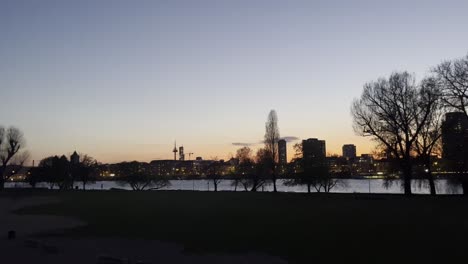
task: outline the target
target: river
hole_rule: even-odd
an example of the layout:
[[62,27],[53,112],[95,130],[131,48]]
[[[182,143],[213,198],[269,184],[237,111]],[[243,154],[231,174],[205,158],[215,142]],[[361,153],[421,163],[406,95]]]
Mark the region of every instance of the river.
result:
[[[384,180],[380,179],[344,179],[330,191],[336,193],[383,193],[398,194],[403,192],[400,180],[391,180],[391,184],[386,186]],[[202,191],[214,191],[214,186],[212,181],[203,179],[199,180],[170,180],[171,185],[160,190],[179,190]],[[115,188],[131,190],[129,185],[114,181],[99,181],[87,184],[86,190],[108,190]],[[461,186],[449,184],[447,180],[443,179],[439,179],[435,181],[437,194],[462,194]],[[307,186],[290,186],[286,185],[284,180],[278,180],[277,185],[278,192],[307,192]],[[415,181],[412,182],[412,191],[416,194],[429,194],[429,187],[427,181]],[[222,180],[218,185],[218,191],[235,191],[236,189],[232,180]],[[20,182],[7,182],[5,185],[6,188],[28,188],[32,187],[28,183]],[[274,189],[270,183],[259,190],[269,192]],[[49,183],[39,183],[35,187],[50,188]],[[83,185],[79,182],[75,182],[74,186],[81,189]],[[236,191],[244,191],[243,187],[239,184]]]

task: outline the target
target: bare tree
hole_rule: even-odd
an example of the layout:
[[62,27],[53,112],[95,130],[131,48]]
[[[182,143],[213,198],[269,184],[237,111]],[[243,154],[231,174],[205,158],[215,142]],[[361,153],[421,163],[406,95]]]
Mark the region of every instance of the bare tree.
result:
[[98,164],[97,160],[86,154],[80,154],[81,159],[79,163],[77,164],[72,164],[71,163],[72,167],[73,178],[78,181],[81,181],[83,186],[83,190],[86,190],[86,185],[91,182],[94,182],[97,177],[98,176],[94,173],[97,173],[97,168]]
[[334,176],[329,169],[329,165],[324,157],[310,157],[304,158],[302,144],[298,143],[294,145],[295,153],[295,157],[292,161],[293,167],[289,173],[291,178],[285,183],[292,186],[297,185],[306,185],[308,193],[312,193],[312,187],[317,192],[329,192],[338,185],[344,185],[344,182],[340,179],[332,177]]
[[422,129],[427,125],[427,121],[433,106],[424,103],[421,99],[421,89],[416,83],[414,76],[406,72],[392,73],[388,79],[382,78],[376,81],[365,84],[361,98],[354,101],[352,107],[352,111],[354,129],[356,133],[362,136],[371,136],[380,145],[384,146],[384,150],[394,157],[398,162],[402,170],[405,194],[411,195],[411,186],[413,158],[413,153],[416,141],[420,135]]
[[236,173],[237,175],[234,184],[240,183],[246,192],[247,191],[252,188],[252,182],[254,182],[255,173],[254,168],[255,165],[252,156],[252,150],[248,147],[244,147],[237,150],[235,158],[238,160],[238,164],[236,167]]
[[443,98],[445,103],[451,108],[465,113],[465,115],[468,119],[468,53],[466,56],[460,59],[450,61],[446,61],[442,63],[433,69],[435,73],[438,80],[442,86],[443,90]]
[[258,191],[261,187],[265,185],[267,179],[271,179],[273,173],[274,167],[274,163],[273,156],[268,149],[259,149],[256,154],[255,172],[251,176],[251,191],[254,192]]
[[[12,127],[6,129],[0,126],[0,186],[0,190],[4,189],[4,182],[12,175],[7,175],[6,172],[7,167],[21,151],[24,146],[25,142],[23,134],[18,128]],[[16,160],[18,162],[22,165],[26,161],[27,157],[23,157]]]
[[[465,113],[463,114],[468,120],[468,54],[460,59],[445,61],[433,69],[437,79],[442,87],[444,101],[449,110],[454,110]],[[454,160],[452,159],[445,160],[451,169],[455,169],[457,173],[453,182],[461,183],[464,195],[468,195],[468,181],[466,176],[466,172],[468,167],[468,155],[465,153],[461,153],[461,155]],[[467,147],[465,145],[463,151],[466,151]]]
[[219,160],[217,159],[219,158],[215,157],[210,159],[214,161],[208,165],[207,170],[207,178],[213,182],[214,190],[216,193],[218,190],[218,186],[219,184],[222,180],[222,169],[224,164],[224,160]]
[[165,177],[160,175],[153,175],[151,171],[150,165],[147,163],[142,163],[135,161],[131,162],[124,162],[120,163],[115,166],[117,170],[116,175],[120,184],[129,184],[133,190],[141,191],[146,190],[155,190],[163,188],[169,186],[170,184],[169,180]]
[[[425,169],[423,173],[426,174],[429,182],[430,192],[431,195],[436,195],[436,191],[434,179],[432,171],[432,156],[440,153],[442,130],[442,121],[444,114],[444,110],[442,102],[442,94],[440,88],[436,79],[432,78],[425,78],[421,84],[421,103],[424,107],[428,107],[427,121],[423,123],[421,131],[416,141],[415,150]],[[424,118],[426,111],[421,111],[420,119]]]
[[277,115],[275,110],[271,110],[268,116],[267,121],[265,127],[266,129],[264,138],[265,148],[265,153],[270,155],[271,164],[269,163],[272,167],[271,180],[272,180],[274,192],[277,192],[277,188],[276,184],[277,178],[277,174],[278,152],[278,142],[280,139],[280,135],[278,125],[278,120]]

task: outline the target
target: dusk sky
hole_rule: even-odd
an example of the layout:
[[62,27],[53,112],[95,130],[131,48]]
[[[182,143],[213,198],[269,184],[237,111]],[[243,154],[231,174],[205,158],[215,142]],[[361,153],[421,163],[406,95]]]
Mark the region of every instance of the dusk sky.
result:
[[254,1],[191,0],[183,1],[96,1],[0,0],[0,125],[18,127],[24,132],[31,158],[37,161],[49,155],[68,154],[75,150],[89,154],[103,162],[131,160],[171,159],[174,140],[195,156],[227,158],[240,147],[232,143],[259,143],[263,138],[267,116],[271,108],[277,111],[281,136],[325,139],[328,153],[341,153],[341,145],[351,143],[357,144],[358,154],[373,151],[369,139],[356,136],[353,130],[350,108],[353,98],[359,97],[364,83],[400,70],[407,70],[420,79],[442,60],[462,57],[468,53],[468,1],[375,1]]

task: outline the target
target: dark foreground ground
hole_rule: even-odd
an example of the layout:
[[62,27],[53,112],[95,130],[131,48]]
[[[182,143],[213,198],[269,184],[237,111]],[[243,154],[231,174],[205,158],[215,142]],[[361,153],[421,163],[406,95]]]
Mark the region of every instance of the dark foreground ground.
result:
[[324,195],[316,194],[270,193],[188,192],[171,191],[149,192],[106,191],[102,192],[42,192],[33,194],[59,198],[60,203],[30,207],[20,210],[19,214],[49,214],[74,217],[87,222],[87,226],[66,231],[66,237],[138,238],[174,242],[184,245],[187,254],[257,252],[281,257],[292,263],[467,263],[468,257],[468,199],[460,196],[445,196],[435,197],[423,196],[407,197],[396,195],[372,195],[336,194]]

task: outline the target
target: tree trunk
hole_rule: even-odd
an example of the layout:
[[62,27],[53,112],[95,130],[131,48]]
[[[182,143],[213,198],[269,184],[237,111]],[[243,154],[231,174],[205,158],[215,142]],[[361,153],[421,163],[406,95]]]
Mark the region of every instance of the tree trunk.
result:
[[216,181],[214,181],[214,191],[217,192],[217,185],[218,185]]
[[431,196],[435,196],[436,195],[436,191],[434,179],[432,172],[431,165],[430,157],[426,157],[426,162],[425,160],[427,171],[428,169],[428,177],[430,189],[430,194]]
[[0,190],[3,190],[4,188],[5,179],[4,178],[4,173],[5,169],[2,165],[2,167],[0,167]]
[[429,172],[429,180],[430,190],[430,194],[431,196],[435,196],[436,195],[436,191],[435,184],[433,176],[431,172]]
[[406,161],[404,165],[403,171],[404,185],[404,194],[406,195],[410,195],[412,194],[411,185],[412,167],[409,161]]
[[87,182],[83,181],[83,190],[86,190],[86,183]]
[[254,182],[251,189],[251,192],[257,192],[257,184]]
[[277,192],[276,179],[275,177],[273,180],[273,189],[274,187],[273,191],[276,192]]
[[311,184],[307,184],[308,192],[310,195],[311,191]]

